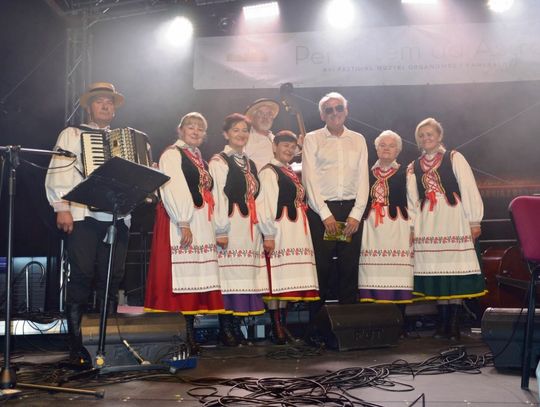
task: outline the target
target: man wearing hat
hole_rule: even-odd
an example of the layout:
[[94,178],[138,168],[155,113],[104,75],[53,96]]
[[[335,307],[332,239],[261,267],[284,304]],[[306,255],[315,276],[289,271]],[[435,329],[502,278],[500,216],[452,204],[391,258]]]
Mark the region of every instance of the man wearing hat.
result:
[[[87,92],[80,97],[80,105],[88,115],[88,124],[67,127],[59,135],[55,148],[73,153],[77,157],[53,156],[50,163],[45,182],[47,197],[56,214],[56,223],[59,230],[66,233],[66,242],[70,273],[66,288],[66,307],[65,312],[68,326],[70,345],[70,360],[74,363],[87,365],[89,361],[82,345],[80,326],[82,315],[85,311],[94,283],[99,307],[103,305],[108,265],[109,245],[103,242],[112,219],[112,214],[92,210],[84,205],[64,200],[64,196],[84,179],[82,173],[83,165],[81,155],[81,134],[85,131],[106,130],[114,118],[116,109],[124,104],[124,98],[111,83],[99,82],[90,85]],[[124,264],[127,251],[129,221],[129,217],[118,219],[115,252],[114,267],[112,271],[109,295],[109,310],[115,313],[117,304],[117,291],[124,272]]]
[[258,172],[265,165],[271,161],[274,156],[272,144],[274,136],[271,130],[275,117],[279,114],[280,107],[279,103],[271,99],[264,98],[257,100],[246,109],[245,114],[250,120],[252,125],[248,142],[245,148],[245,152],[248,157],[255,162]]

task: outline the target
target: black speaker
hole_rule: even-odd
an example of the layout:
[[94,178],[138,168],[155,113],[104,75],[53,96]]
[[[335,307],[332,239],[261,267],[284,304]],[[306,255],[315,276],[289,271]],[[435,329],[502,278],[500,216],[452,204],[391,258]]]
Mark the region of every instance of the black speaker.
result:
[[[177,351],[180,345],[185,341],[185,320],[181,313],[154,312],[141,314],[118,314],[110,316],[107,321],[105,348],[105,367],[118,366],[137,365],[138,361],[131,353],[123,342],[123,338],[144,360],[154,364],[159,364],[162,360],[171,358],[171,353]],[[83,345],[89,353],[94,364],[99,342],[99,332],[100,314],[89,314],[83,316],[81,325]]]
[[[497,369],[502,368],[521,368],[522,360],[524,335],[527,316],[527,309],[522,310],[517,308],[487,308],[482,318],[481,325],[482,337],[490,349],[494,357],[494,364]],[[537,309],[535,314],[533,332],[533,337],[531,353],[531,369],[535,369],[540,357],[540,311]]]
[[316,326],[328,347],[344,351],[350,350],[393,346],[397,344],[403,323],[403,319],[400,310],[393,304],[374,304],[324,305],[315,320]]

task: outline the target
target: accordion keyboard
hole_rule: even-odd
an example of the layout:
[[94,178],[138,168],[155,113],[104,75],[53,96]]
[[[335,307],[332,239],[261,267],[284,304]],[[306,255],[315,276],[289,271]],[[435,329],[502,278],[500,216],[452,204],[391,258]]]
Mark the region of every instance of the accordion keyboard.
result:
[[82,148],[82,156],[84,172],[84,176],[87,177],[97,168],[110,158],[104,143],[105,134],[101,133],[84,132],[81,134]]

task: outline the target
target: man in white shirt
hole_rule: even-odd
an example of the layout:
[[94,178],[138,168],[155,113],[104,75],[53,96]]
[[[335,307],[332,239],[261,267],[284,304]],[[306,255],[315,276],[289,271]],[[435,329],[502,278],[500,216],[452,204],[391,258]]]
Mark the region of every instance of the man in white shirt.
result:
[[[59,135],[55,149],[62,149],[76,154],[76,159],[62,156],[54,156],[51,160],[45,182],[47,197],[56,214],[57,228],[67,234],[66,241],[70,273],[66,288],[66,316],[70,341],[70,358],[73,363],[85,365],[89,363],[88,356],[82,346],[80,327],[82,315],[85,311],[94,283],[99,306],[103,306],[107,276],[109,249],[110,245],[103,242],[112,219],[112,214],[92,210],[85,205],[64,200],[63,196],[84,180],[81,146],[81,134],[86,131],[107,130],[115,115],[116,109],[124,104],[124,97],[116,91],[112,84],[104,82],[90,84],[88,91],[80,97],[80,106],[86,110],[89,119],[88,124],[67,127]],[[127,251],[129,218],[117,220],[117,229],[114,262],[111,278],[109,296],[109,311],[115,312],[117,304],[117,292],[124,273],[124,265]]]
[[[348,114],[347,101],[340,93],[332,92],[323,97],[319,103],[320,116],[327,126],[307,134],[304,143],[302,158],[302,177],[309,203],[308,216],[315,254],[321,301],[317,310],[328,297],[329,279],[337,279],[338,300],[340,304],[352,304],[357,302],[358,280],[358,266],[361,238],[361,221],[369,193],[369,185],[366,142],[362,135],[346,128],[344,124]],[[338,227],[337,222],[344,222],[343,234],[347,237],[352,238],[350,242],[324,240],[324,233],[335,234]],[[332,261],[337,256],[337,275],[332,275]]]
[[249,138],[245,148],[245,152],[248,158],[254,161],[257,168],[257,172],[261,170],[263,166],[270,162],[274,156],[272,144],[274,137],[271,128],[274,120],[278,114],[280,109],[279,103],[271,99],[258,99],[246,109],[245,114],[250,120],[252,125]]

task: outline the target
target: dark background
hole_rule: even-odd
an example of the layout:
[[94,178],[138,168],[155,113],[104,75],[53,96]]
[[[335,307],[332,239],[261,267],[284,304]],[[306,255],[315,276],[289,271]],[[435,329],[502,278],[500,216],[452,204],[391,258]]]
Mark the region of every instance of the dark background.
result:
[[[399,161],[406,164],[418,155],[414,142],[414,128],[421,119],[434,115],[445,127],[447,147],[453,148],[473,138],[479,138],[460,149],[474,168],[479,183],[512,186],[521,183],[540,184],[538,121],[540,113],[540,81],[481,84],[294,89],[298,106],[302,110],[308,131],[322,126],[316,105],[324,94],[332,90],[340,91],[349,101],[349,127],[364,134],[370,147],[380,131],[389,128],[399,133],[406,142]],[[239,1],[198,7],[192,2],[176,1],[157,4],[174,4],[167,11],[99,22],[92,27],[94,42],[92,50],[92,81],[112,81],[126,97],[126,105],[119,110],[113,127],[132,126],[150,135],[156,161],[162,149],[175,140],[175,128],[181,116],[190,111],[201,111],[209,121],[208,139],[202,150],[207,159],[225,145],[220,129],[223,118],[231,112],[241,111],[254,100],[261,97],[279,98],[279,89],[212,90],[196,91],[192,85],[192,61],[190,56],[178,56],[156,47],[155,32],[158,25],[185,11],[196,19],[196,36],[229,35],[234,29],[234,19],[243,3]],[[65,47],[67,22],[42,0],[0,0],[0,145],[19,145],[23,147],[51,149],[64,125]],[[58,239],[53,214],[46,201],[43,184],[45,171],[23,163],[18,170],[14,239],[14,256],[55,255]],[[482,22],[505,19],[538,25],[540,14],[538,2],[533,0],[520,1],[510,13],[493,16],[481,0],[450,1],[443,14],[430,12],[427,8],[415,14],[406,13],[398,0],[365,0],[360,24],[371,26],[468,22]],[[308,31],[322,28],[318,15],[323,2],[316,0],[289,0],[281,2],[281,31]],[[486,217],[506,216],[504,209],[515,192],[493,194],[486,198]],[[0,255],[5,255],[7,228],[7,189],[4,181],[0,207]],[[296,130],[294,119],[286,114],[279,114],[274,130],[290,127]],[[48,158],[24,154],[23,159],[47,166]],[[227,28],[220,27],[219,21],[228,16],[231,22]],[[374,161],[375,153],[371,147],[370,163]]]

